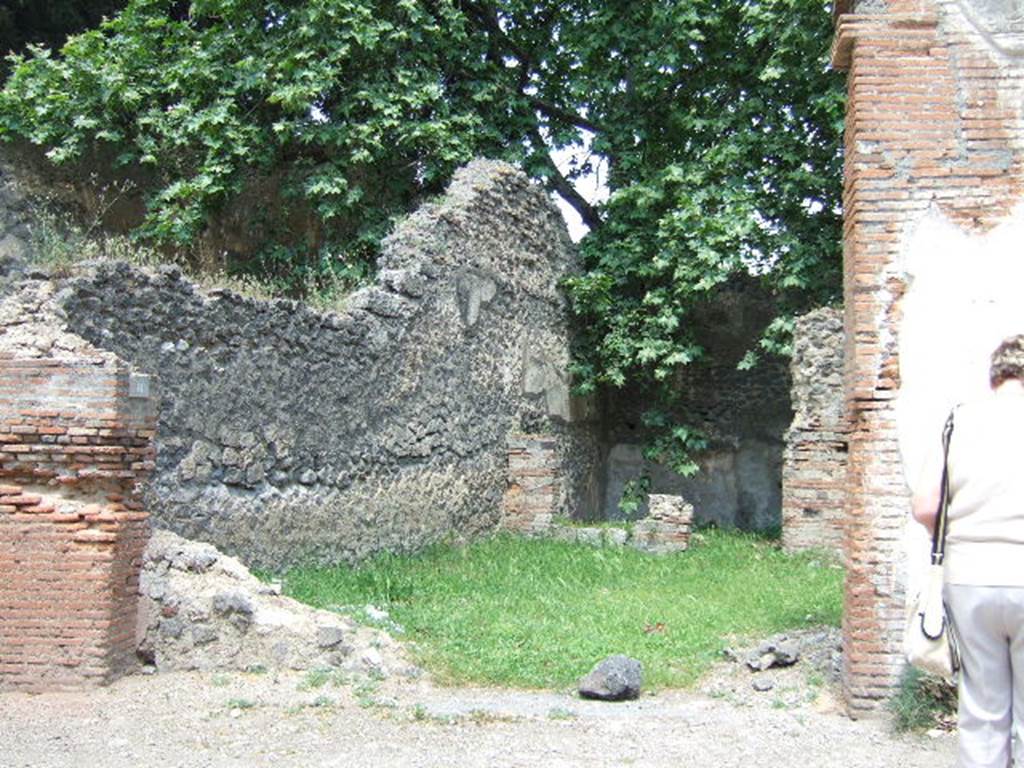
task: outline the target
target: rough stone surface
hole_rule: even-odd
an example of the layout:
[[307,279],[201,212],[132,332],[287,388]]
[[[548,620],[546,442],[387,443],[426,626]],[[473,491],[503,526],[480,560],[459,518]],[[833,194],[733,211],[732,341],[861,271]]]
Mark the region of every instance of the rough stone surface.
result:
[[386,242],[376,283],[350,296],[342,313],[322,315],[291,301],[260,302],[223,290],[202,293],[171,266],[148,272],[121,264],[97,263],[45,286],[25,280],[4,306],[10,335],[31,307],[53,334],[72,333],[160,378],[162,397],[156,474],[145,501],[157,524],[189,537],[210,542],[256,566],[274,568],[300,561],[354,561],[380,550],[409,551],[452,535],[469,536],[493,529],[498,523],[507,470],[506,436],[515,431],[542,432],[559,445],[559,514],[578,516],[576,505],[593,485],[599,453],[593,432],[573,419],[567,374],[569,346],[566,302],[557,284],[573,267],[573,251],[558,213],[542,191],[508,165],[480,160],[457,173],[445,197],[408,217]]
[[813,548],[841,551],[845,500],[846,462],[848,448],[843,385],[843,358],[844,340],[842,310],[822,307],[798,318],[794,330],[794,351],[791,366],[793,421],[786,435],[783,470],[782,530],[784,547],[790,551]]
[[610,701],[622,701],[637,698],[640,694],[642,683],[642,665],[638,660],[622,655],[613,655],[598,663],[593,670],[580,680],[578,690],[581,697]]
[[6,293],[14,281],[24,273],[32,248],[32,240],[29,225],[31,220],[28,197],[18,184],[15,173],[0,154],[0,298]]
[[167,531],[156,530],[146,550],[139,582],[142,598],[139,655],[161,672],[180,670],[230,670],[319,669],[336,668],[350,673],[381,677],[397,672],[408,674],[414,671],[393,639],[383,632],[357,625],[352,619],[329,611],[312,609],[280,594],[279,586],[258,581],[236,558],[226,556],[211,545],[189,541]]

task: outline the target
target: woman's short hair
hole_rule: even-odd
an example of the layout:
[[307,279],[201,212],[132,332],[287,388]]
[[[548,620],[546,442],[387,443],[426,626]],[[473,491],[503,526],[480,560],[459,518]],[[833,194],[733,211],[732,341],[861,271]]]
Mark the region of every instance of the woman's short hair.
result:
[[990,372],[990,383],[992,388],[996,388],[1007,380],[1016,379],[1024,380],[1024,334],[1019,334],[1007,338],[1002,341],[992,354]]

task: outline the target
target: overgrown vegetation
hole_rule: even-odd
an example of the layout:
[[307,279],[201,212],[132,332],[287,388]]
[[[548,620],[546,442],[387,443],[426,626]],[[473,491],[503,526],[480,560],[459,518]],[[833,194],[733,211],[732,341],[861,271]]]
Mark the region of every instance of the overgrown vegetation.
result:
[[757,636],[817,624],[838,624],[841,611],[841,569],[824,555],[787,555],[768,542],[748,535],[711,530],[700,534],[693,549],[678,555],[658,557],[623,548],[597,547],[501,536],[464,547],[438,546],[419,556],[382,556],[359,568],[298,568],[284,576],[285,593],[323,608],[370,604],[386,609],[414,642],[421,661],[442,679],[455,683],[471,682],[515,686],[562,688],[571,685],[596,662],[611,653],[626,653],[643,661],[647,686],[690,686],[720,654],[732,636]]
[[[392,221],[444,187],[454,168],[478,154],[515,161],[573,207],[592,231],[582,242],[585,271],[568,284],[581,330],[573,373],[580,391],[631,385],[652,405],[643,420],[657,435],[648,454],[686,474],[696,469],[691,455],[704,446],[704,436],[675,420],[676,373],[707,355],[694,328],[693,313],[737,277],[754,275],[777,299],[779,317],[765,329],[761,352],[785,351],[791,313],[837,299],[840,289],[840,134],[843,111],[842,76],[827,69],[831,22],[826,0],[450,0],[308,0],[130,0],[123,11],[97,29],[71,38],[58,54],[37,47],[19,59],[0,96],[0,138],[20,137],[44,148],[55,163],[70,163],[95,148],[148,179],[147,212],[138,234],[154,242],[188,245],[242,198],[249,197],[246,219],[264,247],[226,265],[293,295],[339,280],[349,284],[365,276]],[[573,183],[596,172],[608,189],[607,202],[593,202],[580,195]]]
[[903,673],[895,696],[890,700],[889,707],[893,715],[893,723],[898,731],[918,731],[936,727],[950,728],[955,723],[957,706],[957,692],[956,687],[940,679],[908,666]]
[[[124,262],[141,268],[154,268],[172,261],[183,270],[194,283],[204,290],[227,289],[250,298],[267,301],[280,296],[273,288],[250,275],[198,269],[189,260],[172,260],[168,254],[126,235],[111,233],[100,226],[102,208],[84,223],[55,203],[49,205],[37,202],[32,204],[29,257],[32,263],[44,267],[56,276],[67,276],[77,267],[89,262],[105,261]],[[320,311],[339,311],[342,307],[353,285],[340,278],[317,281],[304,291],[306,303]]]

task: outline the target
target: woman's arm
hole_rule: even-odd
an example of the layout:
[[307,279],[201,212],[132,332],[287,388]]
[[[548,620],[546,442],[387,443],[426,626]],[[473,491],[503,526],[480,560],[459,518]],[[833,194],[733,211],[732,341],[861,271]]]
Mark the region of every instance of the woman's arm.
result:
[[912,515],[917,522],[925,526],[929,533],[933,532],[938,513],[938,508],[941,497],[941,489],[943,465],[943,456],[940,450],[932,454],[924,463],[914,488],[912,499]]

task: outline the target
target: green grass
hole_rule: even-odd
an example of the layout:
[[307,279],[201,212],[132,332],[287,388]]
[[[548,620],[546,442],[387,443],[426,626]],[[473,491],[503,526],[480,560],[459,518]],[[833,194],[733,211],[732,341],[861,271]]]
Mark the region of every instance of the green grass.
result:
[[955,719],[957,707],[957,688],[953,685],[908,666],[904,671],[895,695],[889,702],[889,708],[893,715],[893,723],[897,731],[919,731],[941,725],[944,720],[951,721]]
[[560,542],[500,536],[464,547],[437,547],[417,556],[381,556],[359,568],[298,568],[285,574],[285,593],[321,608],[370,603],[386,609],[415,643],[420,662],[446,682],[549,688],[569,687],[596,662],[611,653],[625,653],[643,661],[647,687],[684,687],[693,683],[737,636],[754,637],[809,625],[838,624],[841,610],[842,570],[825,555],[786,555],[769,543],[751,536],[712,530],[701,534],[689,551],[671,556],[652,556],[628,548],[594,547]]

